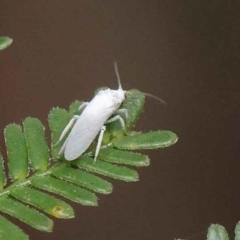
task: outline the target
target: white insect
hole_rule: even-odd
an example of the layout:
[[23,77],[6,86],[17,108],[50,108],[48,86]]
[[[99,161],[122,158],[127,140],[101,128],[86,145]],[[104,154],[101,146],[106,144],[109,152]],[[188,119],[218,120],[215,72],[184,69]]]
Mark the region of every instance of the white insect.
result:
[[[98,134],[99,136],[97,144],[94,158],[94,162],[95,162],[99,153],[104,132],[106,129],[105,124],[118,120],[121,124],[122,128],[125,129],[125,124],[123,118],[118,114],[123,113],[128,116],[127,109],[118,109],[124,100],[126,91],[123,90],[121,84],[116,62],[114,63],[115,71],[117,76],[118,82],[118,90],[113,90],[109,89],[104,90],[100,90],[95,96],[89,103],[84,103],[79,107],[79,111],[84,109],[80,115],[75,115],[70,121],[63,131],[56,145],[62,140],[72,126],[73,127],[70,133],[59,152],[59,155],[64,153],[65,160],[71,161],[79,157],[86,151]],[[111,118],[109,117],[114,116]]]

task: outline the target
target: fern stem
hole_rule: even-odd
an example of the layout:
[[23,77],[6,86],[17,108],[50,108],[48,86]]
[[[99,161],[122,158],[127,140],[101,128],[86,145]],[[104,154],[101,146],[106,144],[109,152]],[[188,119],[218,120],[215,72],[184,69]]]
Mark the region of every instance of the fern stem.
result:
[[30,177],[27,179],[23,181],[19,181],[12,184],[8,187],[7,188],[6,187],[4,191],[0,192],[0,197],[2,196],[6,196],[10,194],[11,189],[15,188],[24,187],[30,185],[31,185],[31,179],[36,177],[50,175],[52,171],[51,170],[52,167],[56,167],[54,166],[52,166],[48,171],[39,173],[40,172],[38,172],[34,174]]

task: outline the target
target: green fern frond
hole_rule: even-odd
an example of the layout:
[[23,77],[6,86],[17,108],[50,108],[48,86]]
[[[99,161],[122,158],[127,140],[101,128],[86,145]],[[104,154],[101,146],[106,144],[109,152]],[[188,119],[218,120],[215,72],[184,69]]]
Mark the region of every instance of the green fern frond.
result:
[[[46,142],[44,127],[38,119],[29,117],[24,120],[22,126],[15,124],[9,124],[5,129],[4,134],[7,151],[8,161],[8,171],[11,183],[6,186],[6,172],[3,166],[4,159],[0,153],[0,212],[10,215],[38,230],[47,232],[51,232],[53,227],[53,222],[47,215],[63,219],[74,218],[74,212],[72,207],[63,200],[51,195],[51,193],[59,195],[74,202],[79,203],[85,206],[98,206],[98,198],[96,194],[110,194],[113,189],[112,183],[102,178],[102,176],[128,182],[135,182],[139,180],[139,176],[136,170],[129,168],[128,166],[140,167],[149,165],[150,163],[148,156],[130,151],[142,149],[150,149],[166,147],[173,145],[177,141],[177,137],[173,132],[160,130],[147,133],[137,133],[131,131],[142,111],[145,99],[144,95],[140,92],[136,90],[132,90],[126,93],[126,98],[122,106],[128,110],[129,116],[125,118],[126,128],[124,132],[119,123],[115,122],[108,124],[103,140],[105,147],[101,149],[98,159],[95,164],[93,158],[93,153],[95,149],[96,142],[94,141],[85,154],[80,157],[76,160],[71,162],[66,161],[62,156],[58,156],[58,152],[65,139],[57,145],[55,145],[59,138],[61,133],[73,115],[77,114],[79,106],[82,102],[76,101],[71,104],[68,110],[57,108],[52,109],[48,116],[49,124],[51,132],[51,145],[50,150]],[[30,238],[25,233],[5,217],[0,215],[0,239],[9,240],[25,240]],[[39,210],[44,213],[37,212]]]

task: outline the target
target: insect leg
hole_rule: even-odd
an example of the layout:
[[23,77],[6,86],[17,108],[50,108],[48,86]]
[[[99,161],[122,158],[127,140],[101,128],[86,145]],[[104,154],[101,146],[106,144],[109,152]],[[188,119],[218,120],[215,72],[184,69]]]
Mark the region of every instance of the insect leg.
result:
[[84,111],[84,108],[90,103],[88,102],[84,102],[79,106],[78,110],[80,113],[83,109]]
[[66,147],[67,141],[68,143],[68,138],[67,138],[64,143],[60,150],[59,150],[58,154],[59,156],[62,155]]
[[129,114],[128,115],[128,110],[125,108],[121,108],[123,109],[118,109],[116,112],[116,114],[120,114],[123,113],[125,115],[126,119],[128,118]]
[[113,122],[114,121],[119,120],[121,125],[124,130],[125,128],[125,124],[123,118],[119,115],[117,115],[113,117],[105,122],[106,124],[109,123]]
[[94,159],[94,163],[95,163],[100,150],[103,137],[104,133],[106,129],[106,126],[102,126],[101,129],[98,140],[95,153]]
[[74,115],[73,117],[69,122],[62,132],[59,138],[59,140],[52,146],[56,146],[65,136],[69,130],[75,123],[79,117],[78,115]]

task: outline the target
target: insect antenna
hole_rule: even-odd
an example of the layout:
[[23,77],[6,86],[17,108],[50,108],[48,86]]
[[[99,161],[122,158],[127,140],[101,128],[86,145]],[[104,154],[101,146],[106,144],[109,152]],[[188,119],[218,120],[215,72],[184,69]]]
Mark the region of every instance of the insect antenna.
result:
[[[119,89],[123,90],[122,89],[121,81],[118,69],[117,63],[118,62],[114,61],[114,67],[118,82]],[[165,101],[158,97],[149,93],[141,92],[146,96],[148,96],[153,98],[157,100],[163,104],[165,105],[166,103]]]
[[165,105],[167,103],[165,101],[158,97],[149,93],[141,92],[146,96],[148,96],[153,98],[159,101],[160,102]]
[[118,82],[118,88],[122,90],[122,88],[120,76],[118,70],[117,62],[115,60],[114,65],[114,67]]

